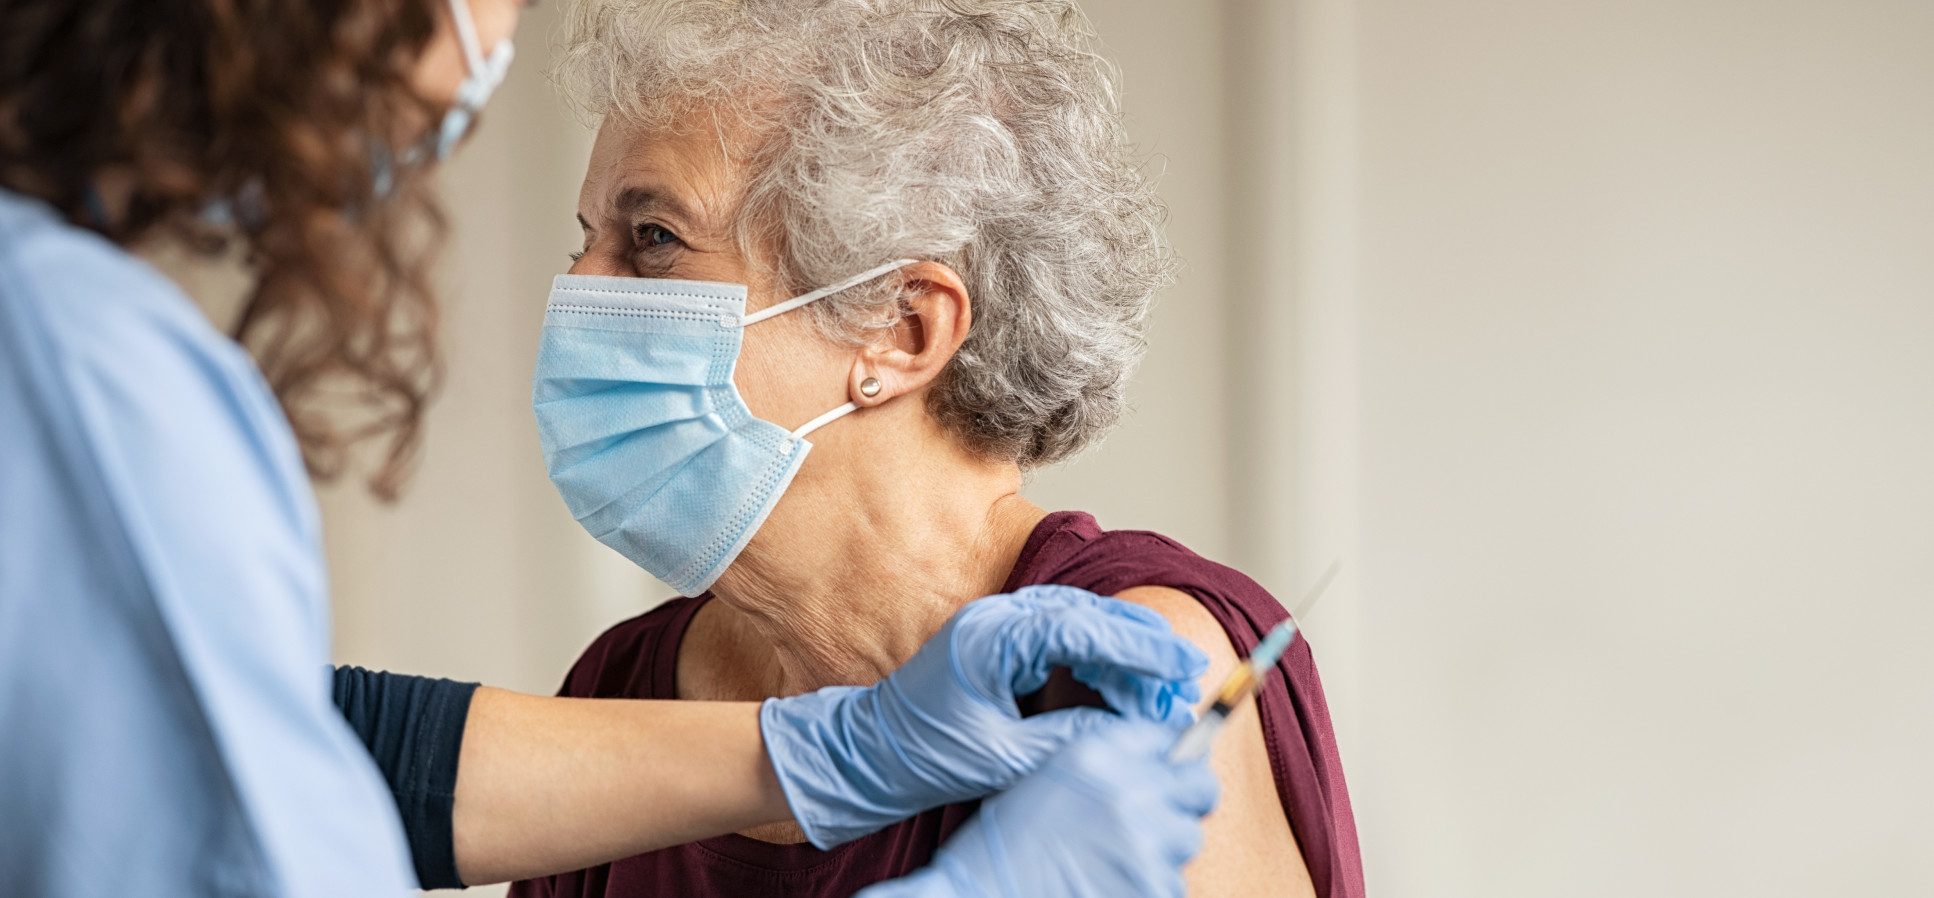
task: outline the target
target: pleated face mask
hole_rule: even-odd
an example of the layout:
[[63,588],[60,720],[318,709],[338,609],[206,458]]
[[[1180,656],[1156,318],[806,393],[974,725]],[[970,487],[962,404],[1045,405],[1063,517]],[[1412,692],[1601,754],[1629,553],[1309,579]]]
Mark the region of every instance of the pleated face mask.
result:
[[710,587],[743,549],[773,509],[812,448],[805,435],[857,408],[849,402],[792,431],[752,416],[732,381],[745,328],[913,263],[901,259],[746,316],[747,286],[724,283],[575,275],[556,276],[549,299],[533,381],[533,404],[548,474],[578,522],[593,536],[685,595],[698,595]]

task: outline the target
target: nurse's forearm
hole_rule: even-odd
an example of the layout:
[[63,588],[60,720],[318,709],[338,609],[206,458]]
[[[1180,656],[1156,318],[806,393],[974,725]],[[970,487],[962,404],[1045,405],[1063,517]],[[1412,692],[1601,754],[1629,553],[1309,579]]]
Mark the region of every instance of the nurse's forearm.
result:
[[469,710],[458,769],[453,827],[457,868],[464,883],[474,885],[571,871],[656,849],[792,818],[759,732],[759,704],[536,697],[487,687],[477,690]]

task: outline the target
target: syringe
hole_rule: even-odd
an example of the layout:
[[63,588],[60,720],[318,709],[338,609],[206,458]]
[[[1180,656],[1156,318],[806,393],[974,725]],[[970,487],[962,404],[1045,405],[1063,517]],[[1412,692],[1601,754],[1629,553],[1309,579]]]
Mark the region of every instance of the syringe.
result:
[[[1245,661],[1239,665],[1221,685],[1212,704],[1177,740],[1168,755],[1170,763],[1197,760],[1206,756],[1230,714],[1260,687],[1264,679],[1290,645],[1298,630],[1293,618],[1284,621],[1269,632]],[[1307,613],[1340,570],[1340,559],[1329,567],[1299,606],[1299,611]]]
[[1177,740],[1167,758],[1172,763],[1196,760],[1205,757],[1228,717],[1242,701],[1252,695],[1292,641],[1298,629],[1293,620],[1287,620],[1271,630],[1248,659],[1237,667],[1221,686],[1211,706]]

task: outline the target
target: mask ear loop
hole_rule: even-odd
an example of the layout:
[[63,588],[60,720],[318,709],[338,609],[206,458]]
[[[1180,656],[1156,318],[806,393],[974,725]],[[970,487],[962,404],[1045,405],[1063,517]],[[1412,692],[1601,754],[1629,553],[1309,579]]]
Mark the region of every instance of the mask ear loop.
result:
[[845,415],[855,411],[859,408],[856,403],[848,402],[823,414],[790,433],[790,437],[795,440],[799,440],[818,429]]
[[482,54],[480,41],[467,0],[450,0],[449,5],[460,44],[465,56],[468,72],[475,74],[485,72],[485,61]]
[[740,323],[743,328],[804,306],[810,303],[919,261],[914,259],[900,259],[865,271],[832,285],[818,289],[741,317]]
[[[740,326],[745,327],[802,307],[815,301],[919,261],[915,259],[900,259],[867,270],[836,283],[801,295],[740,318]],[[817,417],[789,434],[792,439],[801,440],[809,434],[839,418],[858,409],[857,403],[848,402]]]

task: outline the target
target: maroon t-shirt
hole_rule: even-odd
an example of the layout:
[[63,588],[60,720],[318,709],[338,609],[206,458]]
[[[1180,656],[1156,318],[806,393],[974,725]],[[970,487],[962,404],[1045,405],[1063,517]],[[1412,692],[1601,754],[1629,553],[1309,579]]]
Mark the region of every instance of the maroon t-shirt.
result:
[[[844,898],[871,884],[907,874],[927,864],[938,847],[978,806],[971,802],[938,808],[826,852],[807,844],[777,845],[733,834],[648,853],[590,869],[516,884],[510,895],[586,898]],[[1169,538],[1143,531],[1103,531],[1087,513],[1061,512],[1047,515],[1030,536],[1003,590],[1053,582],[1111,596],[1137,586],[1166,586],[1195,597],[1222,626],[1240,655],[1247,656],[1268,630],[1288,616],[1279,603],[1248,577],[1196,555]],[[1355,826],[1323,692],[1307,642],[1297,639],[1256,697],[1277,790],[1320,898],[1361,898],[1364,888]],[[677,649],[686,628],[707,597],[675,600],[608,630],[591,645],[570,672],[561,696],[675,699]]]

